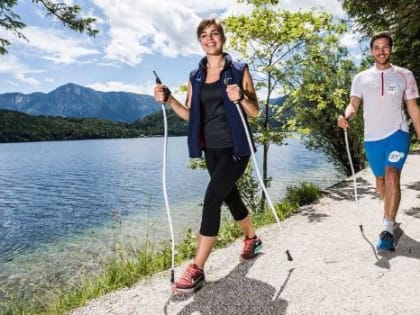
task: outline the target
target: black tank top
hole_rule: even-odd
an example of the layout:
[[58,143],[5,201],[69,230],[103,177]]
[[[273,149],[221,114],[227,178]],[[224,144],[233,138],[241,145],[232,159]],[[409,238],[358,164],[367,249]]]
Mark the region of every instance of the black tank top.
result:
[[204,115],[204,135],[207,148],[213,148],[217,149],[222,148],[227,148],[231,147],[231,140],[224,107],[223,102],[223,87],[221,86],[220,81],[209,83],[205,83],[201,93],[201,104]]

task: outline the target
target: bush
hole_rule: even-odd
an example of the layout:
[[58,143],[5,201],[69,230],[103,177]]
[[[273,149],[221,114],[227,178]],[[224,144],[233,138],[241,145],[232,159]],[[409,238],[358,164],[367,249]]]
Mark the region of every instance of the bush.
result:
[[286,195],[284,201],[297,206],[298,207],[309,204],[318,199],[322,194],[322,190],[313,183],[302,182],[299,186],[288,186],[286,189]]

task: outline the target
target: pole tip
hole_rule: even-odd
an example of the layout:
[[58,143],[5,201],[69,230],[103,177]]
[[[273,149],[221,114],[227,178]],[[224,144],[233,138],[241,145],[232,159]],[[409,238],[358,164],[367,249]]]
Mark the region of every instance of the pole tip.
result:
[[175,281],[174,270],[174,269],[171,270],[171,274],[170,281],[172,285]]
[[285,252],[287,256],[288,261],[293,261],[293,259],[289,251],[290,250],[286,250],[286,252]]
[[363,225],[359,225],[360,231],[363,232]]

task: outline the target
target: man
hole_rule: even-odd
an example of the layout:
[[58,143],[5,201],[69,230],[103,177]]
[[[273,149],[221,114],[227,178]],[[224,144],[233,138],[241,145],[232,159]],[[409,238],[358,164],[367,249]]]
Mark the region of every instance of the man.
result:
[[349,128],[348,120],[355,116],[363,99],[364,125],[364,143],[368,162],[376,178],[376,187],[377,191],[384,201],[384,209],[383,228],[377,244],[377,250],[394,250],[393,229],[401,197],[400,186],[400,175],[409,150],[410,140],[408,123],[404,108],[404,103],[415,129],[418,138],[420,139],[420,111],[416,100],[419,96],[417,85],[412,72],[407,69],[395,66],[391,62],[392,46],[393,42],[391,35],[387,32],[379,32],[372,37],[370,43],[371,53],[375,62],[374,66],[356,75],[353,80],[351,88],[350,103],[346,108],[344,116],[340,115],[338,119],[338,125],[342,128]]

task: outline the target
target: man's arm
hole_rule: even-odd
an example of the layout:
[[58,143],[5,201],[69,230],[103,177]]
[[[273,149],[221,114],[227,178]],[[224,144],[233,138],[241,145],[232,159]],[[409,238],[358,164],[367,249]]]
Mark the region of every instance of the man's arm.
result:
[[351,99],[349,105],[346,107],[345,112],[345,116],[346,120],[348,120],[352,119],[356,115],[361,103],[361,98],[356,96],[351,96]]
[[405,100],[407,106],[407,110],[412,122],[416,132],[417,136],[417,137],[420,141],[420,110],[416,99]]
[[350,102],[348,106],[346,107],[344,115],[345,116],[341,115],[338,117],[338,126],[344,129],[345,129],[349,128],[349,124],[348,121],[353,118],[356,115],[361,103],[361,98],[356,96],[351,96]]

